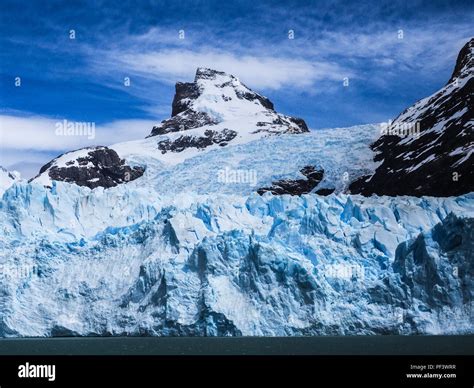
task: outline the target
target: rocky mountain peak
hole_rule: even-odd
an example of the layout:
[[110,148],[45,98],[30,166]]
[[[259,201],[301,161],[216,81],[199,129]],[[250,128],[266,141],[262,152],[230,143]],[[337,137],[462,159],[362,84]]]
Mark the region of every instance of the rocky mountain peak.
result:
[[249,110],[255,111],[255,107],[246,106],[246,102],[251,104],[258,105],[261,110],[273,110],[275,105],[267,98],[253,91],[242,83],[237,77],[227,73],[207,68],[200,67],[196,71],[194,82],[178,82],[175,86],[175,95],[172,104],[172,117],[189,110],[188,114],[202,117],[202,113],[211,114],[212,118],[212,122],[219,122],[226,117],[226,111],[231,111],[235,115],[239,113],[246,115]]
[[463,47],[460,51],[457,58],[455,67],[451,77],[448,83],[455,81],[456,79],[463,78],[474,72],[474,38],[471,38]]
[[[266,97],[252,90],[244,84],[234,75],[208,68],[201,67],[196,70],[194,82],[178,82],[175,86],[175,95],[173,99],[171,118],[163,121],[152,129],[150,136],[154,136],[177,132],[203,127],[209,127],[223,122],[240,120],[253,121],[254,132],[262,132],[265,123],[271,124],[284,125],[284,127],[274,132],[274,128],[267,132],[294,133],[307,132],[308,128],[302,119],[284,116],[275,112],[273,103]],[[238,128],[231,129],[238,132]]]
[[263,108],[273,110],[275,105],[267,98],[255,92],[242,83],[239,79],[231,74],[207,68],[198,68],[195,77],[195,82],[201,90],[201,94],[218,95],[226,102],[231,102],[234,95],[241,100],[246,100],[250,102],[259,102]]
[[474,171],[472,167],[474,160],[474,133],[473,129],[474,117],[474,39],[470,39],[460,51],[452,76],[448,83],[437,92],[430,96],[422,99],[402,112],[398,117],[381,131],[382,136],[371,146],[375,153],[374,161],[381,163],[372,176],[364,177],[351,184],[351,192],[366,195],[379,194],[377,195],[454,196],[474,191]]
[[[150,162],[150,158],[166,164],[172,164],[195,156],[202,151],[250,142],[269,135],[290,134],[297,134],[309,131],[304,120],[275,112],[272,102],[267,98],[253,91],[242,83],[236,76],[208,68],[198,68],[193,82],[177,82],[175,88],[176,92],[172,104],[172,113],[170,118],[162,121],[158,126],[153,127],[152,132],[146,139],[105,147],[88,148],[66,153],[46,164],[33,180],[48,187],[52,187],[52,181],[62,181],[92,188],[101,187],[108,188],[135,180],[143,175],[144,171],[141,155]],[[128,156],[137,161],[134,166],[127,163]]]
[[217,76],[220,76],[227,77],[230,79],[235,78],[235,77],[229,74],[224,73],[226,72],[218,71],[213,69],[202,67],[198,67],[200,68],[197,68],[194,82],[198,82],[200,80],[215,80]]

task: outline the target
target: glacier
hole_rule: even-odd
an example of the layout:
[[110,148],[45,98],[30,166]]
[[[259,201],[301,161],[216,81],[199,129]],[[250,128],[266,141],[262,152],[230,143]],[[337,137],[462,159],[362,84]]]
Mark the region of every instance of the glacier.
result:
[[6,337],[82,335],[138,335],[267,336],[377,334],[443,334],[472,333],[474,194],[445,198],[423,197],[365,197],[340,193],[325,197],[312,194],[295,197],[251,194],[247,195],[182,193],[164,194],[152,185],[123,185],[109,189],[92,189],[55,181],[51,190],[36,183],[18,182],[5,192],[0,203],[0,264],[2,271],[0,282],[0,335]]
[[[366,125],[348,128],[328,129],[293,135],[283,134],[199,152],[179,162],[168,163],[153,150],[154,138],[112,146],[132,165],[145,167],[144,175],[132,181],[109,188],[93,188],[57,181],[45,187],[41,180],[8,182],[0,202],[0,337],[97,336],[268,336],[418,334],[462,334],[474,332],[472,311],[474,262],[474,192],[455,197],[359,196],[347,194],[347,183],[376,169],[369,145],[380,134],[380,125]],[[324,179],[317,187],[335,188],[334,194],[323,196],[312,193],[300,196],[257,194],[256,189],[277,179],[299,177],[297,170],[310,164],[324,170]],[[254,172],[255,181],[219,180],[221,170]]]
[[[324,179],[316,188],[335,188],[336,192],[344,192],[355,178],[374,172],[379,163],[373,162],[373,153],[369,146],[380,134],[381,124],[370,124],[343,128],[322,129],[296,135],[292,134],[281,134],[277,136],[269,136],[242,144],[233,145],[210,150],[193,151],[193,155],[177,163],[156,151],[156,142],[154,138],[118,144],[110,146],[132,165],[147,167],[143,177],[127,184],[133,187],[152,185],[158,193],[166,194],[186,192],[205,194],[215,193],[249,195],[261,187],[281,178],[303,178],[299,170],[308,165],[315,166],[324,169]],[[256,178],[253,180],[237,179],[232,182],[218,178],[227,169],[232,172],[241,172]]]
[[[461,150],[468,150],[469,137],[458,137],[460,115],[467,120],[469,111],[459,108],[469,93],[464,84],[444,87],[438,94],[443,96],[440,107],[433,99],[423,100],[398,118],[426,116],[426,127],[420,137],[423,147],[404,149],[418,142],[383,136],[383,127],[378,124],[310,131],[303,119],[278,113],[270,100],[245,86],[237,77],[213,69],[198,68],[193,82],[176,83],[171,116],[152,128],[148,138],[105,146],[91,147],[64,153],[42,167],[38,175],[28,182],[0,167],[0,337],[101,336],[260,336],[474,334],[472,307],[474,290],[474,198],[469,179],[471,172],[466,156],[461,171],[457,164]],[[472,39],[460,53],[456,67],[471,76]],[[434,122],[448,123],[442,138],[432,140]],[[457,168],[462,182],[451,180],[453,166]],[[455,162],[439,164],[440,156],[446,158]],[[373,193],[418,195],[378,196]]]

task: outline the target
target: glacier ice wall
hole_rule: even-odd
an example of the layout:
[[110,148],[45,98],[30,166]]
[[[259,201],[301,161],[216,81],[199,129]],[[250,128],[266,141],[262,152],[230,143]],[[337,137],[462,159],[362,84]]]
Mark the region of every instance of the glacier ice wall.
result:
[[448,198],[382,197],[365,197],[340,194],[323,197],[311,194],[300,197],[214,194],[165,194],[151,186],[126,185],[107,190],[86,188],[59,182],[50,190],[36,184],[17,183],[5,192],[0,203],[0,336],[112,335],[253,335],[276,336],[342,334],[433,334],[474,333],[472,313],[474,250],[474,194]]

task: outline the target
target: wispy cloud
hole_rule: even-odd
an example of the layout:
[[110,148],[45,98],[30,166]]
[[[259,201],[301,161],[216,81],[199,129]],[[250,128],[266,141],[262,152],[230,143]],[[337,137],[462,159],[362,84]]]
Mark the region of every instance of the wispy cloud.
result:
[[6,115],[0,115],[0,141],[2,149],[24,150],[33,149],[38,151],[49,150],[70,150],[88,146],[99,145],[110,145],[110,144],[144,137],[150,133],[151,129],[158,122],[151,120],[121,120],[99,125],[94,124],[95,130],[95,137],[89,138],[87,134],[83,135],[58,135],[56,131],[58,125],[64,121],[40,116],[21,117]]
[[458,24],[454,30],[446,23],[436,23],[428,25],[405,25],[401,24],[390,29],[376,30],[369,32],[350,33],[346,31],[325,31],[320,38],[315,41],[311,48],[312,54],[322,53],[326,56],[330,56],[352,60],[374,61],[385,66],[391,66],[395,63],[433,68],[445,67],[447,63],[451,63],[461,47],[469,40],[473,32],[471,24]]
[[208,27],[198,30],[186,30],[186,39],[178,40],[178,30],[154,27],[143,34],[116,40],[98,50],[94,48],[85,49],[92,69],[98,74],[104,75],[112,67],[131,75],[169,84],[191,80],[197,67],[204,66],[232,73],[256,89],[278,90],[283,88],[292,89],[319,87],[324,84],[328,92],[330,83],[339,83],[345,77],[365,79],[369,84],[378,77],[387,78],[391,74],[396,77],[394,70],[422,69],[425,73],[417,76],[429,76],[428,72],[436,72],[452,65],[459,48],[473,35],[471,23],[460,21],[454,29],[449,21],[437,20],[428,23],[418,20],[388,24],[374,23],[354,29],[350,26],[332,25],[333,29],[323,28],[320,21],[300,15],[295,30],[295,40],[288,40],[286,29],[281,29],[276,36],[263,28],[263,33],[258,33],[253,29],[223,34],[210,31]]
[[90,146],[103,145],[110,145],[114,143],[142,138],[149,134],[156,121],[150,120],[121,120],[99,125],[94,124],[95,130],[94,137],[90,139],[87,133],[80,135],[58,135],[56,131],[58,123],[64,123],[61,120],[38,116],[21,117],[8,115],[0,115],[0,165],[13,169],[19,170],[23,176],[28,177],[37,172],[39,167],[47,162],[52,158],[64,152]]
[[265,55],[238,55],[232,52],[218,51],[209,48],[201,48],[195,51],[191,50],[169,49],[160,51],[135,54],[129,53],[110,53],[111,57],[126,67],[128,71],[137,72],[142,75],[146,75],[151,78],[170,83],[174,83],[178,80],[192,80],[197,67],[211,67],[231,73],[237,76],[254,88],[269,89],[279,89],[283,87],[309,87],[320,81],[339,81],[350,72],[335,63]]

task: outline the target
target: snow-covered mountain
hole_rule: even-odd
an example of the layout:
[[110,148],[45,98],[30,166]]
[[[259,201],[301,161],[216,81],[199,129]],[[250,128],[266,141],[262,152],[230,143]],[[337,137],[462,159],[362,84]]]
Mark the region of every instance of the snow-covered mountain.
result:
[[[421,100],[403,112],[392,122],[379,127],[379,137],[359,160],[350,155],[355,152],[347,148],[347,160],[355,161],[357,168],[351,168],[349,162],[339,166],[339,177],[331,179],[331,184],[325,176],[334,173],[333,164],[321,161],[318,155],[328,156],[328,152],[321,152],[320,143],[315,145],[303,120],[277,113],[269,99],[254,92],[232,75],[205,68],[198,68],[194,82],[176,84],[176,91],[172,104],[172,116],[154,127],[148,138],[104,147],[90,148],[64,154],[44,166],[34,181],[50,186],[53,179],[91,187],[109,187],[138,180],[164,178],[162,184],[169,187],[168,182],[175,182],[173,171],[179,170],[188,190],[207,188],[210,193],[214,187],[222,188],[221,182],[216,182],[216,173],[201,174],[204,167],[214,170],[220,166],[236,170],[238,166],[246,166],[247,172],[251,169],[247,161],[255,162],[258,185],[252,185],[252,191],[297,195],[312,192],[326,195],[341,189],[355,194],[372,195],[426,195],[443,196],[458,195],[474,191],[474,129],[474,39],[470,39],[460,52],[452,76],[447,85],[434,95]],[[225,159],[228,147],[238,147],[263,139],[259,144],[266,151],[267,145],[277,141],[269,138],[289,135],[308,136],[315,149],[296,151],[289,160],[295,163],[290,170],[278,171],[271,168],[271,154],[262,153],[261,164],[243,154],[239,158]],[[210,160],[200,156],[211,151],[214,166],[199,166],[200,161]],[[320,171],[321,179],[307,179],[301,171]],[[362,130],[353,136],[367,138]],[[319,132],[324,142],[329,134]],[[191,174],[187,171],[194,171],[191,182],[186,179]],[[330,164],[330,169],[325,172],[323,164]],[[201,170],[199,179],[193,166]],[[359,161],[366,163],[365,168],[360,166]],[[339,130],[336,135],[346,136]]]
[[[31,182],[17,181],[7,188],[0,201],[0,336],[125,335],[264,335],[268,336],[346,334],[473,334],[474,258],[474,192],[445,198],[408,196],[386,197],[346,194],[352,181],[367,184],[367,176],[376,179],[386,161],[374,156],[370,147],[381,133],[379,124],[308,132],[304,121],[276,113],[270,100],[251,91],[235,77],[209,69],[198,69],[194,83],[177,83],[171,118],[154,127],[149,137],[135,141],[74,151],[50,161]],[[466,131],[457,131],[464,145],[469,138],[469,118],[455,109],[444,113],[443,129],[449,131],[451,121],[466,120]],[[465,75],[463,58],[459,66],[459,94],[471,78]],[[419,113],[427,123],[430,115],[438,118],[436,111],[420,108]],[[428,106],[441,106],[454,95],[446,92],[446,98]],[[424,126],[419,139],[434,132]],[[367,186],[360,186],[363,194],[373,194]],[[454,106],[464,106],[461,98]]]
[[[163,146],[159,148],[163,152],[171,151],[178,152],[183,147],[204,148],[213,144],[227,143],[236,137],[241,138],[249,137],[254,139],[266,134],[297,133],[309,132],[305,122],[301,119],[283,115],[274,111],[273,103],[267,98],[256,93],[244,85],[238,78],[226,73],[206,68],[198,68],[193,83],[176,83],[176,91],[172,105],[172,117],[164,121],[153,129],[150,136],[160,135],[197,129],[190,134],[191,138],[186,141],[177,142],[181,137],[169,139],[175,146],[168,149]],[[212,135],[207,135],[205,131],[212,131]]]
[[0,166],[0,195],[11,186],[20,179],[20,175],[19,173],[15,171],[11,172]]
[[474,191],[474,37],[459,52],[453,73],[448,83],[440,90],[431,96],[421,100],[401,113],[391,124],[384,128],[385,132],[371,147],[376,152],[375,161],[381,163],[374,174],[360,179],[353,183],[350,188],[352,193],[387,195],[421,195],[447,196],[458,195]]
[[[304,120],[277,113],[269,99],[254,92],[232,75],[222,72],[205,68],[198,68],[193,83],[176,83],[176,92],[172,105],[172,117],[155,126],[148,138],[104,147],[87,148],[62,155],[44,166],[34,181],[50,186],[52,180],[68,182],[90,187],[109,187],[129,182],[141,176],[144,169],[163,164],[170,165],[180,163],[199,154],[231,145],[243,144],[268,136],[286,134],[299,134],[309,132]],[[136,165],[128,166],[134,160]]]

